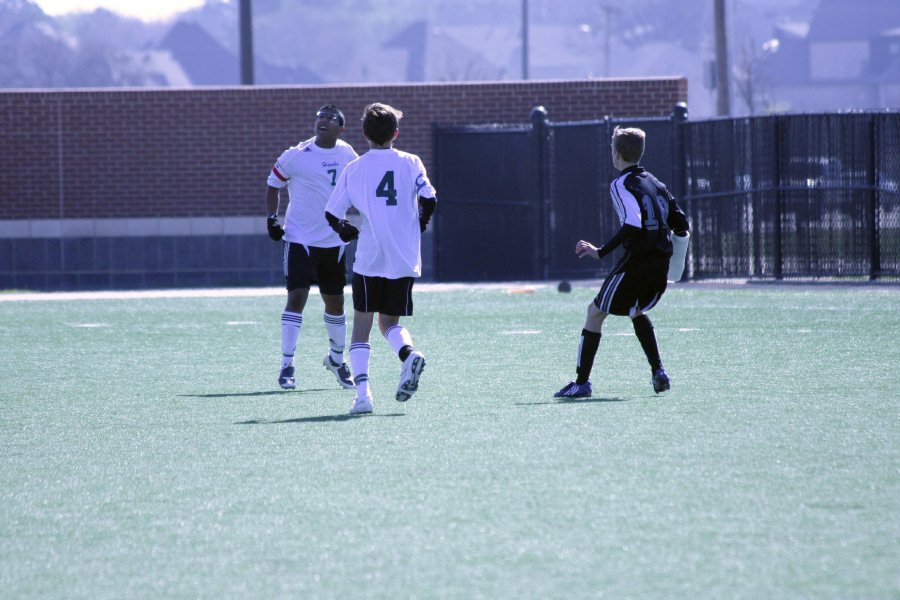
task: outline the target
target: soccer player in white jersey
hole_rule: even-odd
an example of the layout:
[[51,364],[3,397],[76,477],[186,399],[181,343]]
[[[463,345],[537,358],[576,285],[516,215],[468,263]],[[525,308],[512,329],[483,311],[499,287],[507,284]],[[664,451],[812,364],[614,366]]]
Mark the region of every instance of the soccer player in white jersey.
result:
[[[385,104],[375,103],[366,107],[363,117],[363,131],[371,149],[349,164],[340,176],[326,208],[327,221],[345,242],[358,238],[352,284],[355,313],[349,353],[356,386],[356,395],[350,414],[370,413],[373,409],[373,397],[369,384],[370,335],[375,313],[379,313],[379,329],[402,361],[401,376],[395,395],[396,401],[406,401],[417,391],[420,376],[425,366],[425,356],[414,348],[410,332],[399,324],[400,317],[413,315],[412,289],[415,278],[421,277],[421,237],[436,206],[436,191],[429,181],[421,159],[415,155],[392,148],[399,131],[398,125],[403,113]],[[347,211],[354,206],[361,215],[361,223],[358,229],[345,219]]]
[[[287,301],[281,317],[281,364],[278,382],[282,389],[296,388],[294,356],[303,320],[303,313],[312,283],[317,282],[324,305],[324,321],[329,340],[329,351],[323,359],[323,365],[335,375],[339,384],[346,389],[354,388],[349,368],[344,359],[346,335],[346,318],[344,312],[344,286],[346,282],[345,250],[346,244],[329,226],[323,215],[324,208],[340,175],[348,163],[359,156],[351,146],[338,138],[344,130],[345,116],[335,105],[325,105],[316,113],[315,136],[285,150],[277,160],[268,177],[266,201],[268,214],[267,224],[269,236],[275,241],[284,240],[283,260],[287,291]],[[280,189],[288,188],[289,199],[283,228],[278,221]]]

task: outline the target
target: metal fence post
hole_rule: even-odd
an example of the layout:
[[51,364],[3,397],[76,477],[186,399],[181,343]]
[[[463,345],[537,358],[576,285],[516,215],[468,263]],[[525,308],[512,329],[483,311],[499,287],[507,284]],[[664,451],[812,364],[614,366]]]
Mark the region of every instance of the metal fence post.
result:
[[869,163],[868,168],[869,204],[870,220],[868,224],[869,232],[870,259],[869,280],[877,280],[881,271],[880,254],[879,208],[878,170],[878,148],[879,130],[877,126],[875,117],[870,117],[869,124]]
[[547,162],[546,141],[549,123],[548,112],[543,106],[537,106],[532,109],[530,116],[533,130],[536,166],[537,166],[536,181],[537,192],[536,217],[540,243],[534,245],[534,273],[537,278],[545,280],[549,278],[549,238],[550,210],[546,189],[549,166]]
[[[686,178],[687,169],[684,136],[684,125],[688,118],[688,109],[686,103],[680,102],[675,104],[671,115],[672,127],[672,161],[674,177],[672,194],[685,206],[682,207],[686,214],[691,214],[689,203],[686,197]],[[693,273],[693,255],[689,245],[686,266],[685,280],[690,279]]]
[[783,276],[782,222],[783,200],[783,162],[784,138],[782,128],[784,117],[778,116],[775,121],[774,133],[775,137],[775,171],[773,179],[776,183],[775,190],[775,208],[773,234],[773,250],[774,254],[773,259],[774,275],[777,280],[781,280]]
[[[432,253],[431,278],[435,281],[441,281],[440,264],[441,253],[440,242],[440,218],[437,214],[433,216],[431,229],[432,235]],[[431,123],[432,135],[431,139],[432,143],[432,163],[435,167],[430,178],[440,190],[440,170],[436,168],[440,163],[440,126],[436,123]]]

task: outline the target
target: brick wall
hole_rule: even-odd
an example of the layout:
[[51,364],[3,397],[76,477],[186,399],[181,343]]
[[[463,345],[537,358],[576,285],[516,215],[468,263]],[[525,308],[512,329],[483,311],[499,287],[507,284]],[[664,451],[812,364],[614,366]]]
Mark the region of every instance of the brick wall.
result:
[[358,120],[366,103],[382,101],[405,111],[397,147],[420,155],[432,171],[432,126],[495,123],[528,123],[532,107],[545,105],[552,121],[596,118],[605,115],[622,117],[668,115],[675,103],[687,100],[687,81],[681,78],[499,83],[454,83],[450,84],[223,88],[170,90],[0,91],[0,221],[27,219],[72,219],[161,217],[256,216],[263,213],[265,180],[274,159],[287,147],[312,135],[313,113],[323,103],[336,103],[349,118],[345,139],[361,153],[367,149]]

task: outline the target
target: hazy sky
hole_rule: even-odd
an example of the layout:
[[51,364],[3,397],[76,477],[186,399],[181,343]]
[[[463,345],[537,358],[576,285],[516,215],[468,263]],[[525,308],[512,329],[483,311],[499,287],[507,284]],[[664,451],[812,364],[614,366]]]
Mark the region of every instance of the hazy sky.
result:
[[123,15],[139,18],[143,20],[156,20],[168,18],[174,14],[195,8],[203,4],[205,0],[158,0],[146,1],[124,0],[34,0],[44,12],[50,15],[58,15],[72,12],[91,11],[97,8],[101,7]]

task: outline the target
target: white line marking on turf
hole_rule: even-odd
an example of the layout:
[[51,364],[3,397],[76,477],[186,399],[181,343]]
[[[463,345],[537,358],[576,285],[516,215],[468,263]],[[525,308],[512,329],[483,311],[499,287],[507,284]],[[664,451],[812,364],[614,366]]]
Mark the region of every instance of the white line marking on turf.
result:
[[225,324],[230,326],[247,325],[255,325],[259,323],[255,321],[229,321]]
[[108,325],[104,323],[79,323],[75,324],[71,324],[71,326],[81,328],[101,328],[108,327]]
[[[125,299],[184,298],[258,297],[283,296],[287,293],[283,287],[268,287],[264,288],[223,288],[110,291],[50,292],[22,292],[0,293],[0,302],[25,301],[60,301],[83,300]],[[503,283],[428,283],[416,284],[415,292],[438,292],[479,289],[490,290],[508,290],[515,282]],[[546,288],[546,285],[536,284],[528,284],[530,291]],[[313,286],[310,293],[318,293],[317,287]],[[344,294],[350,296],[350,290],[348,285]]]
[[50,301],[73,300],[122,299],[173,298],[200,298],[281,296],[286,293],[283,287],[277,288],[240,288],[194,289],[150,290],[118,291],[53,292],[17,292],[5,294],[0,294],[0,302],[9,301]]
[[542,332],[538,330],[511,330],[507,331],[504,331],[500,334],[509,335],[532,335],[541,334]]

